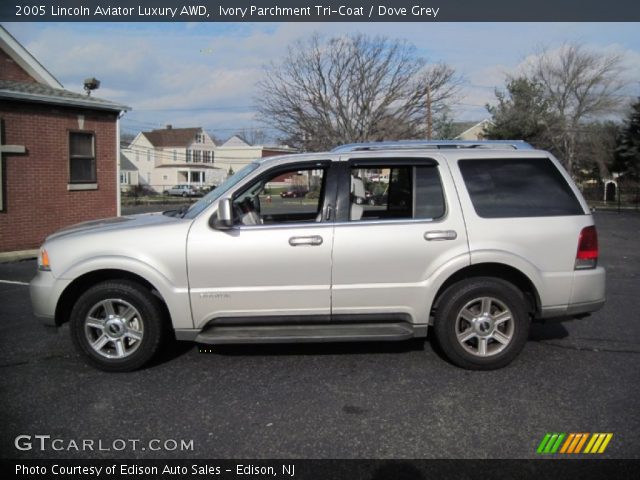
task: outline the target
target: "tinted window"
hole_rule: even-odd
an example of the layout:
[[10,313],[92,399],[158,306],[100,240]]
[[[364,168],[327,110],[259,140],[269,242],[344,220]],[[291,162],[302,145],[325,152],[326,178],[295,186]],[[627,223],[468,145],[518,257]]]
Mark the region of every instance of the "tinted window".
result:
[[459,166],[477,215],[487,218],[579,215],[584,213],[572,190],[562,175],[548,158],[528,159],[459,160]]
[[[434,219],[443,216],[445,211],[443,192],[437,165],[421,166],[404,165],[400,166],[379,163],[374,166],[358,166],[351,169],[351,205],[350,220],[415,219]],[[354,182],[362,183],[362,188],[354,188]]]
[[431,218],[435,219],[444,215],[445,211],[445,206],[442,186],[437,166],[421,167],[416,167],[417,175],[415,185],[416,193],[415,218]]

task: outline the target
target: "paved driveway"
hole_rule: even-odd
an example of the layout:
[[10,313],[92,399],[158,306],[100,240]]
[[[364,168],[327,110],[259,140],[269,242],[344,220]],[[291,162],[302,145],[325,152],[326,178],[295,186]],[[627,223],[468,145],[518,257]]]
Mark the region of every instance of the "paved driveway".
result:
[[[608,302],[603,310],[589,318],[558,324],[535,324],[522,356],[508,368],[491,372],[469,372],[449,365],[429,342],[278,346],[215,346],[212,353],[200,353],[197,346],[180,343],[151,368],[128,374],[107,374],[88,367],[72,348],[67,327],[52,335],[31,315],[27,287],[19,283],[0,283],[0,457],[97,458],[105,457],[175,458],[493,458],[532,457],[545,432],[614,432],[606,457],[640,458],[640,370],[638,363],[640,352],[640,214],[598,213],[602,263],[608,268]],[[103,447],[114,447],[116,440],[139,440],[135,449],[92,451],[15,450],[14,438],[20,435],[44,434],[64,441],[100,440]],[[34,261],[0,265],[0,281],[27,282],[35,271]],[[189,450],[151,451],[149,440],[194,442]]]

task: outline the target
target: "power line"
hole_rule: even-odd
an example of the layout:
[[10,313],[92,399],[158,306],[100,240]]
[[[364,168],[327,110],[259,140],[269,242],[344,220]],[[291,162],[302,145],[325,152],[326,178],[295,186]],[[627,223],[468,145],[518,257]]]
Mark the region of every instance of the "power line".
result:
[[248,105],[246,106],[237,106],[215,107],[182,107],[160,108],[136,108],[135,111],[163,112],[166,111],[226,111],[231,111],[238,110],[236,111],[248,110],[255,111],[255,107]]
[[[212,131],[235,131],[239,132],[243,131],[279,131],[276,127],[248,127],[244,126],[230,127],[214,127],[209,125],[201,128]],[[134,128],[132,129],[153,127],[157,129],[162,129],[167,125],[160,123],[154,123],[135,120],[130,120],[122,119],[122,128]]]
[[[242,156],[226,155],[224,151],[214,149],[205,151],[212,152],[211,162],[207,163],[201,160],[197,162],[193,161],[193,154],[189,157],[185,152],[171,151],[161,151],[154,148],[140,145],[133,146],[121,147],[121,150],[129,151],[147,156],[147,160],[151,162],[151,153],[154,153],[154,162],[156,157],[175,161],[194,164],[194,166],[202,165],[209,166],[215,166],[216,159],[220,162],[232,164],[245,164],[263,157],[261,156]],[[261,154],[262,150],[281,147],[277,145],[266,145],[259,149]],[[133,161],[141,162],[145,160],[138,159]],[[196,151],[204,151],[202,150],[191,150],[191,152]],[[171,165],[170,162],[164,165]],[[191,161],[186,160],[190,157]],[[178,148],[186,148],[184,147],[175,147]],[[285,154],[288,152],[281,152]]]

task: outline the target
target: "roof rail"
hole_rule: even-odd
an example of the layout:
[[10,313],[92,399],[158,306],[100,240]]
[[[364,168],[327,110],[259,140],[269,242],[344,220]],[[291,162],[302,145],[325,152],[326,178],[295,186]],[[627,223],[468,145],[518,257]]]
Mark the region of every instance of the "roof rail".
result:
[[522,140],[493,140],[471,141],[445,140],[412,140],[408,141],[402,141],[359,143],[350,144],[339,146],[333,149],[332,152],[344,153],[349,152],[385,150],[394,149],[467,149],[501,149],[528,150],[535,149],[530,144]]

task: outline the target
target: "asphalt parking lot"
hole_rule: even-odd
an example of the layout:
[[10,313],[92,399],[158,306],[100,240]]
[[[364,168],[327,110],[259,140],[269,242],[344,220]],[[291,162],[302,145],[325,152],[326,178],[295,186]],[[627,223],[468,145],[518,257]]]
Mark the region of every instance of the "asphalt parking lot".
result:
[[[0,458],[535,458],[537,446],[546,432],[610,432],[614,434],[603,458],[640,458],[640,367],[640,213],[597,212],[602,264],[608,269],[608,301],[604,309],[588,318],[561,323],[534,324],[523,354],[508,368],[490,372],[469,372],[446,363],[431,342],[213,347],[213,353],[201,353],[196,345],[179,343],[150,368],[127,374],[109,374],[92,369],[73,351],[67,327],[51,334],[32,316],[26,285],[36,269],[34,260],[0,265],[0,329]],[[19,435],[49,435],[64,441],[101,440],[103,447],[113,447],[115,439],[140,440],[137,449],[88,451],[16,450],[13,440]],[[144,447],[150,439],[192,441],[193,450],[154,451]]]

